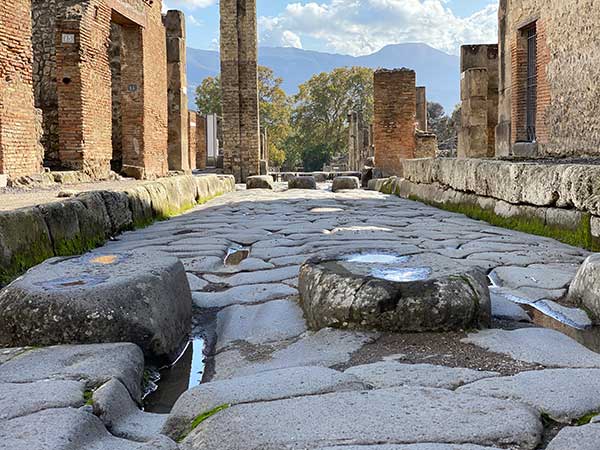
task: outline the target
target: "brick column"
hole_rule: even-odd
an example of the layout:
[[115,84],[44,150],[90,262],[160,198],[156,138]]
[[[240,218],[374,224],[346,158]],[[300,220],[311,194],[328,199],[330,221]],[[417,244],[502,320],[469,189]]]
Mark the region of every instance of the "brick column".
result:
[[4,179],[40,173],[42,153],[39,143],[34,105],[32,73],[31,12],[31,0],[1,0],[0,5],[0,178]]
[[169,170],[190,170],[188,148],[188,107],[186,65],[186,35],[184,14],[180,11],[170,10],[163,18],[166,30],[168,87],[168,160]]
[[489,155],[488,116],[488,73],[486,68],[476,68],[464,71],[461,76],[461,127],[458,134],[458,145],[457,154],[459,158],[480,158],[493,155]]
[[197,113],[196,118],[196,139],[197,143],[196,148],[196,167],[201,170],[206,169],[207,163],[207,120],[206,116]]
[[257,76],[257,33],[256,0],[220,0],[220,27],[222,104],[223,112],[223,164],[225,172],[234,175],[237,182],[244,182],[247,177],[259,174],[260,143]]
[[377,70],[374,75],[374,129],[375,163],[377,168],[381,170],[384,176],[402,175],[402,160],[415,158],[416,93],[416,75],[414,71],[407,69],[396,69],[394,70]]
[[416,97],[417,101],[416,106],[416,112],[417,128],[420,130],[425,132],[428,131],[428,113],[426,91],[426,87],[416,87]]

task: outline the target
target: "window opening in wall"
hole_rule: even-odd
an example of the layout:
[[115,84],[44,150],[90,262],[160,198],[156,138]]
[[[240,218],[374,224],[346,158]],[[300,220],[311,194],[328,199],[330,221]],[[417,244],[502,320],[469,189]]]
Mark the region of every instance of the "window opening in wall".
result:
[[530,142],[536,142],[536,123],[537,101],[537,32],[535,24],[524,30],[527,38],[527,81],[526,104],[526,124],[527,140]]

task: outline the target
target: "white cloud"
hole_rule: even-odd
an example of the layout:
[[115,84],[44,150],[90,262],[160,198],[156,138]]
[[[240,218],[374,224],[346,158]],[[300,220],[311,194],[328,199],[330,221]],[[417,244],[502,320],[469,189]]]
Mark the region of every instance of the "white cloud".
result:
[[186,15],[187,20],[190,25],[195,26],[201,26],[202,24],[202,22],[197,19],[196,18],[194,15]]
[[446,6],[447,0],[327,0],[322,2],[296,3],[288,4],[284,11],[276,17],[260,17],[259,22],[261,44],[278,46],[283,45],[300,47],[305,38],[322,42],[326,50],[355,55],[362,55],[374,52],[389,44],[413,42],[422,42],[449,53],[457,54],[461,44],[488,43],[497,41],[497,3],[489,5],[467,18],[458,17]]

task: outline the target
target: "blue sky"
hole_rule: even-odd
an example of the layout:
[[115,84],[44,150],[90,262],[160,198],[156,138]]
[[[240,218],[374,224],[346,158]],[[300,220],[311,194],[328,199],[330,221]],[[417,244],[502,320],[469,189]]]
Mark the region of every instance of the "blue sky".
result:
[[[289,46],[313,50],[358,55],[370,54],[389,44],[408,42],[422,42],[449,53],[457,54],[460,44],[494,42],[497,38],[497,0],[324,0],[302,1],[276,0],[257,0],[258,6],[260,45],[279,46]],[[188,46],[201,49],[217,49],[219,29],[218,0],[164,0],[165,7],[184,10],[187,18]]]

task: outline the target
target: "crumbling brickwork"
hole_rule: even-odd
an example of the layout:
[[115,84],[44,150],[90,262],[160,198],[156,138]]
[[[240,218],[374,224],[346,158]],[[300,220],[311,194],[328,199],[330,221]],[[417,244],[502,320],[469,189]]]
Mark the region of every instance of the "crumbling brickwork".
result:
[[41,169],[41,157],[34,105],[32,73],[31,10],[30,0],[1,0],[0,5],[0,173],[11,178],[39,173]]
[[182,170],[186,171],[191,169],[190,164],[188,140],[188,126],[189,128],[186,65],[186,41],[185,18],[181,11],[172,10],[167,12],[163,19],[166,31],[168,84],[168,122],[169,126],[168,133],[168,161],[170,170]]
[[[35,67],[36,104],[44,111],[44,142],[46,161],[51,165],[69,169],[82,170],[97,178],[106,177],[111,166],[122,167],[125,174],[149,178],[167,174],[167,78],[165,29],[162,22],[162,0],[33,0],[34,40],[36,44]],[[113,40],[118,35],[122,41],[117,51]]]
[[220,0],[221,26],[220,38],[221,56],[221,74],[223,121],[223,167],[226,173],[234,175],[237,182],[244,182],[247,177],[260,174],[260,142],[257,73],[257,33],[256,0]]
[[428,130],[428,113],[427,104],[426,87],[421,86],[416,88],[416,97],[417,101],[416,108],[416,112],[417,128],[422,131],[427,132]]
[[200,170],[206,169],[208,160],[207,147],[207,117],[201,114],[195,113],[196,115],[196,168]]
[[[598,45],[600,9],[596,0],[501,0],[499,9],[500,79],[499,87],[500,103],[497,133],[497,154],[503,156],[600,156],[600,107],[597,96],[597,81],[600,77],[600,66],[598,62]],[[533,28],[535,34],[536,70],[536,102],[534,108],[533,131],[527,121],[527,38]]]
[[374,131],[375,161],[377,168],[381,170],[384,175],[402,175],[402,160],[414,158],[416,145],[415,137],[416,123],[416,75],[414,71],[406,69],[387,70],[383,69],[375,71],[374,78]]

